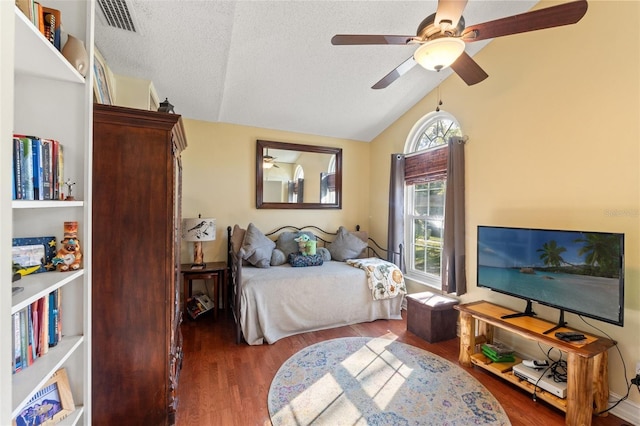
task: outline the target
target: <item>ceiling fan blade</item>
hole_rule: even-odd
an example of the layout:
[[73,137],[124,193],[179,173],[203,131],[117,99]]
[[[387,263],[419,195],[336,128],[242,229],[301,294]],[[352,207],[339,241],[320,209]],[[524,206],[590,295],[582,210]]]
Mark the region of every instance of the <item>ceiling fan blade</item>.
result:
[[462,33],[461,38],[466,42],[471,42],[520,33],[555,27],[577,23],[585,15],[588,6],[586,0],[579,0],[563,4],[507,17],[467,27]]
[[464,51],[460,56],[451,66],[454,72],[468,85],[473,85],[482,81],[488,77],[488,74]]
[[398,45],[405,45],[416,38],[415,36],[399,35],[365,35],[343,34],[339,34],[332,37],[331,42],[334,45],[377,45],[381,44]]
[[416,65],[416,63],[412,56],[398,66],[379,81],[372,86],[372,89],[382,89],[388,86],[411,69]]
[[434,22],[436,26],[440,26],[441,30],[446,30],[449,28],[455,28],[458,24],[458,22],[467,4],[467,0],[438,0],[438,5]]

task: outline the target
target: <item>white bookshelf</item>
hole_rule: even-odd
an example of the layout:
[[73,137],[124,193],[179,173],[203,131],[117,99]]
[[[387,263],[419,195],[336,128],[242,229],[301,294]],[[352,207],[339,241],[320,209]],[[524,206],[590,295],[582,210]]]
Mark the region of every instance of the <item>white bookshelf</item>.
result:
[[[91,424],[91,197],[93,89],[93,79],[90,73],[84,77],[48,42],[15,5],[13,1],[0,1],[0,90],[2,94],[0,104],[0,257],[8,260],[0,264],[3,284],[0,288],[0,363],[0,424],[9,425],[30,399],[59,368],[66,368],[76,409],[61,424]],[[12,133],[20,133],[58,140],[64,147],[65,181],[68,177],[76,183],[72,191],[77,201],[12,201]],[[63,336],[59,343],[31,365],[16,374],[12,374],[12,315],[56,289],[61,291]],[[12,284],[25,289],[12,296],[10,263],[12,238],[25,237],[55,236],[58,242],[62,239],[65,221],[78,221],[78,235],[83,254],[82,269],[71,272],[46,272],[27,276]],[[93,57],[94,0],[41,0],[42,5],[60,9],[65,31],[83,41],[90,57]],[[91,58],[90,69],[94,66]]]

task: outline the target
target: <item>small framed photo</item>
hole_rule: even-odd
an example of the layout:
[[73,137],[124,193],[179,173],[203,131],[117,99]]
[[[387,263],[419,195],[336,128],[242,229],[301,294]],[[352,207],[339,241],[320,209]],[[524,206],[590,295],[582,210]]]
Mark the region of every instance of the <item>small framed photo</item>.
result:
[[31,269],[36,266],[40,267],[31,273],[53,271],[56,269],[52,259],[56,256],[57,248],[56,237],[52,236],[46,236],[44,237],[35,237],[13,238],[12,243],[12,261],[18,264],[25,269]]
[[109,77],[108,69],[104,59],[97,49],[96,47],[94,50],[94,62],[93,71],[94,85],[94,94],[97,101],[102,104],[112,105],[112,99],[113,99]]
[[44,387],[37,392],[18,415],[13,423],[14,426],[39,425],[52,425],[57,423],[66,417],[75,410],[75,407],[67,376],[66,369],[62,368],[54,373],[52,377],[45,383]]

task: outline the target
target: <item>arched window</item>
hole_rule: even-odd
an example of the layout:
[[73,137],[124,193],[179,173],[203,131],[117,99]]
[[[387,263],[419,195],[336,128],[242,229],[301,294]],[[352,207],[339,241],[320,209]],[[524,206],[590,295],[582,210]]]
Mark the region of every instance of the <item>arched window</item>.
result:
[[447,143],[450,136],[463,136],[460,127],[456,119],[449,113],[442,111],[428,113],[415,124],[407,139],[404,152],[406,157],[405,184],[405,216],[406,272],[408,277],[439,289],[441,285],[441,262],[446,180],[446,163],[448,147]]
[[335,178],[336,156],[332,155],[330,159],[327,172],[321,172],[320,176],[321,194],[320,203],[336,203],[335,184]]

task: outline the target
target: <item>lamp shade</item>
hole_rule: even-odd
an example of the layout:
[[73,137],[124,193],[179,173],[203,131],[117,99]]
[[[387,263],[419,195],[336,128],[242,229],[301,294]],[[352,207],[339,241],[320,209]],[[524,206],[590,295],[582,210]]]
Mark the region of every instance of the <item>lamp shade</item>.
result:
[[417,49],[414,54],[414,60],[426,69],[434,71],[438,71],[449,66],[455,62],[458,57],[462,54],[465,48],[465,43],[461,39],[452,37],[442,37],[426,42]]
[[182,237],[184,241],[195,242],[212,241],[216,239],[216,220],[211,218],[184,218],[182,224]]

